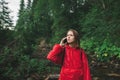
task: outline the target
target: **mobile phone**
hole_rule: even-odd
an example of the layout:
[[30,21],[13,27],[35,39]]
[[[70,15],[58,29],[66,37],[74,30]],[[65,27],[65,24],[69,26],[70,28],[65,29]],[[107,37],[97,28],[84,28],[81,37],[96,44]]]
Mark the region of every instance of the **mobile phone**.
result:
[[65,40],[62,42],[66,43],[67,41],[67,39],[63,39]]

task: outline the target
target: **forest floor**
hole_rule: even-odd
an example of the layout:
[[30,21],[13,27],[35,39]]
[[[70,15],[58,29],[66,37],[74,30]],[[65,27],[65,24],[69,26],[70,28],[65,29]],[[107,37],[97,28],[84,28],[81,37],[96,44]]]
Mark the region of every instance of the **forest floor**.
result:
[[[116,67],[111,67],[111,65],[103,64],[104,65],[100,66],[91,67],[92,79],[93,80],[120,80],[120,67]],[[120,63],[119,65],[120,66]],[[117,66],[118,66],[118,65],[117,65]]]
[[90,61],[90,63],[89,61],[92,76],[92,80],[120,80],[120,59],[119,59],[115,56],[111,57],[109,61],[105,62],[98,61],[96,57],[90,57],[94,55],[89,55]]

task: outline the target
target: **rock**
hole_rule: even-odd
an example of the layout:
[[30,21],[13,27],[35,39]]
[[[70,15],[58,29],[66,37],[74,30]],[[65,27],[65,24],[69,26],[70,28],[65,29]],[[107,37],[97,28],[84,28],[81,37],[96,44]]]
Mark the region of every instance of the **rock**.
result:
[[47,76],[48,77],[44,79],[46,80],[58,80],[59,76],[59,74],[51,74]]

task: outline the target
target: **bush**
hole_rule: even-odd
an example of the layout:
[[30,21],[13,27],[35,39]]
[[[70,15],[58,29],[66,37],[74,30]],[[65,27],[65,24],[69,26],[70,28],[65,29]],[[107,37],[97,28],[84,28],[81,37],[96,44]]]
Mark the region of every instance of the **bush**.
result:
[[111,57],[118,55],[117,56],[120,60],[120,48],[116,46],[107,39],[103,40],[105,41],[98,42],[92,38],[91,39],[83,40],[81,40],[81,47],[82,47],[88,52],[91,54],[92,52],[97,58],[97,60],[102,61],[109,61]]

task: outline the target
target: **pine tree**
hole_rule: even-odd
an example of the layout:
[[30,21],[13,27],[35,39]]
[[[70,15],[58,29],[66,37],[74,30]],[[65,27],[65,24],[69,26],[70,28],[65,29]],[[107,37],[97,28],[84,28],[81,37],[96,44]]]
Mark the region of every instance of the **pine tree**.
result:
[[12,18],[11,20],[9,13],[10,15],[10,11],[7,5],[8,3],[4,1],[6,0],[1,0],[0,3],[0,30],[5,29],[11,27],[12,27],[13,23],[12,22]]
[[11,28],[13,28],[12,18],[11,20],[9,13],[10,15],[10,9],[8,7],[8,2],[7,2],[4,0],[0,0],[0,50],[2,47],[3,49],[5,45],[6,46],[9,42],[12,37],[11,31],[12,32],[10,29]]

